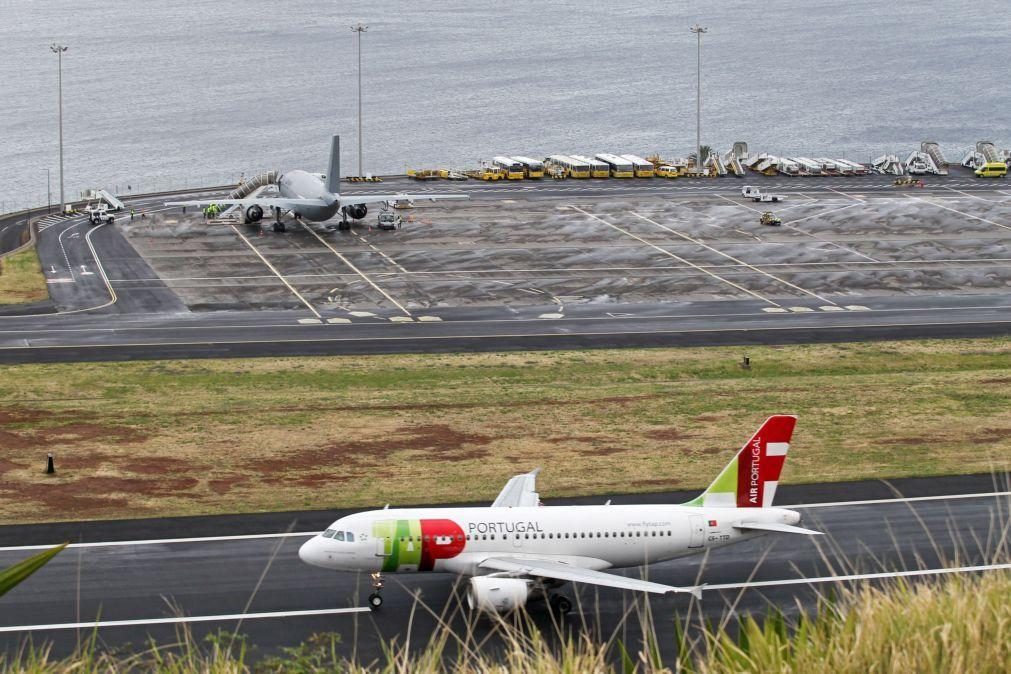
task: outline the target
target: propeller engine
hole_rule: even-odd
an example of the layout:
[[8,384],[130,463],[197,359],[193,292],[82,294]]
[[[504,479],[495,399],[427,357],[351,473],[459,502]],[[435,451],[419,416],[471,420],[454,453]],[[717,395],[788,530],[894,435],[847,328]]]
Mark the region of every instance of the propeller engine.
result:
[[256,204],[252,204],[245,209],[245,223],[248,224],[260,222],[264,214],[262,207]]

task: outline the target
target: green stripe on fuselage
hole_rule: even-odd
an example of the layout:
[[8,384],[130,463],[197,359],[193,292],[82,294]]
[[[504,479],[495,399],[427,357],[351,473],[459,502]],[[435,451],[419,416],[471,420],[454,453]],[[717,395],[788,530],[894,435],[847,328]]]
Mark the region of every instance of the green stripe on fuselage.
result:
[[373,523],[373,535],[384,540],[384,558],[381,571],[386,572],[395,572],[402,566],[412,566],[416,569],[420,565],[422,549],[420,520],[384,520]]

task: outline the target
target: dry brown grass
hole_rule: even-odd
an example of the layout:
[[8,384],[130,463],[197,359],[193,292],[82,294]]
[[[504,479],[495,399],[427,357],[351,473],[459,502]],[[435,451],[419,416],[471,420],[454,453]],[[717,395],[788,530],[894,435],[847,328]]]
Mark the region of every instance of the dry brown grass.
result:
[[[704,487],[766,415],[779,412],[801,415],[785,477],[788,483],[1008,470],[1011,464],[1011,347],[1006,339],[755,348],[747,349],[755,367],[750,372],[738,368],[739,348],[255,360],[176,361],[7,367],[0,382],[0,515],[8,522],[343,507],[491,499],[510,475],[542,465],[541,493],[552,496]],[[46,451],[56,453],[57,476],[43,476]]]

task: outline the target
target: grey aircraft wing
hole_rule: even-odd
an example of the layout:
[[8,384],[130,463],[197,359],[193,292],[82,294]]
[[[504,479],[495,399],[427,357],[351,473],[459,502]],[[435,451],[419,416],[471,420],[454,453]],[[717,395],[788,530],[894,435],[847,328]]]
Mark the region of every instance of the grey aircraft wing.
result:
[[397,194],[340,195],[340,202],[341,206],[364,205],[383,202],[412,201],[429,200],[429,201],[469,199],[469,195],[463,194],[444,194],[440,195],[432,194],[412,194],[401,193]]
[[536,506],[540,504],[539,495],[536,489],[536,476],[542,469],[538,468],[530,472],[514,476],[508,481],[490,507],[513,507]]
[[173,202],[165,202],[165,206],[208,206],[213,204],[220,205],[237,205],[241,206],[258,205],[264,207],[276,207],[286,210],[290,210],[299,206],[314,206],[325,207],[329,205],[322,199],[302,199],[278,197],[274,198],[214,199],[193,200]]
[[661,594],[674,593],[688,593],[700,600],[703,587],[699,586],[681,587],[671,586],[612,574],[550,560],[512,557],[490,557],[477,564],[480,568],[526,576],[541,577],[573,582],[578,582],[636,591],[642,591]]

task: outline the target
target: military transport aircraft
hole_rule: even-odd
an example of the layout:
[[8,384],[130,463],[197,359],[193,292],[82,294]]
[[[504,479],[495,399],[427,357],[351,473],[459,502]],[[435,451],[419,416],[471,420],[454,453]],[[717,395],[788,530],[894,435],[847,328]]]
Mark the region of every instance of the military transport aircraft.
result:
[[345,195],[339,194],[340,178],[340,147],[339,136],[335,135],[332,140],[328,174],[320,174],[297,170],[284,173],[277,178],[278,197],[262,197],[250,195],[244,198],[227,198],[166,202],[166,206],[192,206],[227,205],[243,207],[245,223],[256,223],[262,219],[265,209],[273,209],[275,216],[274,231],[283,232],[286,228],[281,220],[283,212],[291,212],[298,217],[317,222],[323,222],[331,219],[340,212],[342,217],[339,229],[348,229],[347,218],[362,219],[367,215],[367,204],[392,203],[399,201],[469,199],[465,194],[408,194],[404,193]]
[[[801,518],[797,511],[771,507],[796,421],[796,416],[776,415],[768,418],[702,495],[682,505],[541,506],[535,483],[537,471],[512,477],[490,507],[464,507],[387,509],[356,513],[338,520],[301,546],[298,556],[309,564],[334,570],[371,572],[374,591],[368,598],[373,609],[382,606],[382,574],[435,571],[471,576],[467,596],[470,608],[487,612],[506,612],[523,607],[530,598],[542,597],[567,581],[656,593],[687,592],[699,597],[702,587],[676,587],[603,572],[607,569],[640,566],[693,554],[772,532],[812,535],[821,533],[797,526]],[[571,600],[559,594],[551,594],[550,604],[561,613],[571,610]]]

